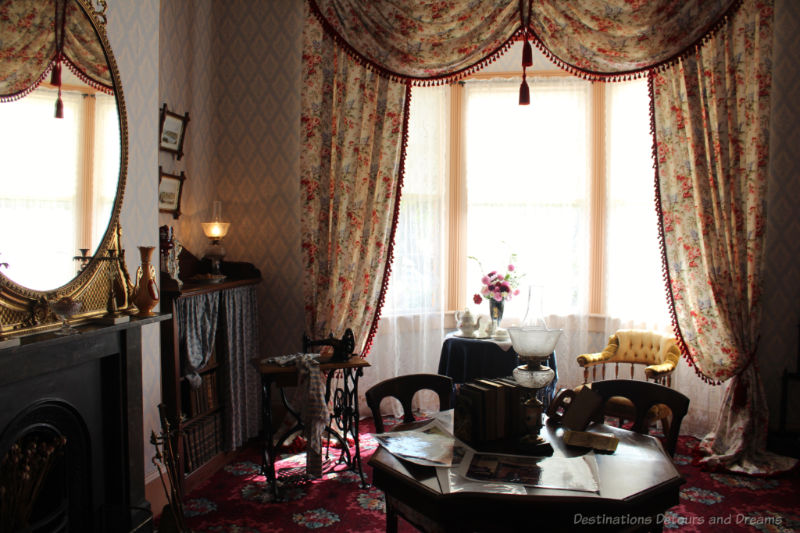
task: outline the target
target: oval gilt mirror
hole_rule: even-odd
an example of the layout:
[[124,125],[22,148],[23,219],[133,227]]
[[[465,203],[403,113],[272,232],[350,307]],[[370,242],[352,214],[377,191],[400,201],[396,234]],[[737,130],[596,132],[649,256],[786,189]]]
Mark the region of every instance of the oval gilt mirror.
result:
[[0,305],[21,314],[10,318],[7,310],[1,310],[3,331],[23,329],[48,323],[52,317],[42,309],[44,302],[66,295],[81,300],[86,314],[105,309],[103,288],[91,289],[92,283],[105,283],[105,291],[110,292],[112,261],[102,261],[110,249],[118,249],[118,222],[125,182],[127,155],[127,126],[119,75],[102,22],[89,0],[0,0],[0,179]]

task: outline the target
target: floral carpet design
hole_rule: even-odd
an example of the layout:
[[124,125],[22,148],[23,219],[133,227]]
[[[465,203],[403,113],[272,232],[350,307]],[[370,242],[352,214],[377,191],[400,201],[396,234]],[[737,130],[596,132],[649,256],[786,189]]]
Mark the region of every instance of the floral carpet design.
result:
[[[362,488],[357,474],[338,465],[332,470],[326,470],[321,479],[284,487],[285,501],[275,502],[260,469],[260,453],[256,447],[247,447],[236,458],[187,496],[185,506],[187,522],[194,533],[274,533],[312,531],[329,532],[385,532],[384,498],[381,491],[374,487]],[[762,478],[703,471],[693,465],[693,450],[699,442],[691,437],[680,437],[674,462],[686,480],[680,491],[681,504],[671,509],[662,517],[665,532],[703,532],[724,528],[726,533],[743,532],[771,533],[800,531],[800,475],[796,472],[773,478]],[[372,472],[367,463],[377,444],[368,433],[373,430],[370,420],[362,421],[361,449],[365,475],[369,478]],[[288,453],[280,458],[277,467],[289,472],[302,471],[305,461],[304,453]],[[401,519],[398,527],[401,532],[417,531]],[[338,458],[339,450],[332,448],[330,452],[331,464]]]

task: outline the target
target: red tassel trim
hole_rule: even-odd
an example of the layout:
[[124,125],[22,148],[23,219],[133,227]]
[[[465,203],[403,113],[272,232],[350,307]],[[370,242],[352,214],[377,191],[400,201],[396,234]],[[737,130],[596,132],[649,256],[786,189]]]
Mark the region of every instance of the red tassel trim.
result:
[[114,88],[92,78],[71,61],[68,57],[64,56],[65,62],[71,72],[83,82],[87,85],[99,91],[109,95],[114,95],[115,93]]
[[391,275],[392,265],[394,257],[394,249],[396,233],[405,174],[405,166],[408,142],[410,109],[412,90],[412,86],[409,82],[406,86],[405,104],[404,102],[401,150],[393,213],[387,252],[387,258],[375,313],[361,357],[366,358],[372,345],[379,323]]
[[0,96],[0,103],[5,103],[15,101],[25,97],[38,88],[51,73],[51,69],[54,68],[54,62],[51,62],[44,70],[38,78],[28,87],[18,92],[6,95]]
[[533,65],[532,56],[532,48],[528,40],[527,34],[523,44],[522,57],[522,67],[529,67]]
[[61,63],[60,58],[57,54],[53,68],[51,72],[51,78],[50,83],[55,86],[60,87],[62,82],[61,81]]

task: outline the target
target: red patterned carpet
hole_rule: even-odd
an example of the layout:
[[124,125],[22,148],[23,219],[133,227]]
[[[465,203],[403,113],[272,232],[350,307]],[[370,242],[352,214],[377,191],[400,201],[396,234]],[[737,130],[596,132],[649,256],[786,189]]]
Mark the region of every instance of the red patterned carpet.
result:
[[[361,489],[357,475],[350,471],[330,472],[321,479],[288,491],[288,502],[273,503],[264,478],[260,473],[260,454],[252,447],[242,451],[236,459],[187,496],[186,511],[188,525],[194,533],[271,533],[317,530],[333,532],[382,532],[386,526],[382,493],[373,487]],[[664,515],[664,530],[687,532],[722,530],[726,532],[777,532],[800,531],[800,477],[797,472],[783,477],[770,479],[704,472],[691,465],[692,450],[698,441],[690,437],[681,437],[675,459],[679,469],[687,481],[681,491],[681,504]],[[361,450],[366,473],[369,477],[372,473],[366,464],[376,445],[368,433],[372,428],[371,421],[362,422]],[[305,462],[304,454],[294,455],[286,454],[278,464],[279,468],[303,466]],[[417,531],[401,520],[400,531]]]

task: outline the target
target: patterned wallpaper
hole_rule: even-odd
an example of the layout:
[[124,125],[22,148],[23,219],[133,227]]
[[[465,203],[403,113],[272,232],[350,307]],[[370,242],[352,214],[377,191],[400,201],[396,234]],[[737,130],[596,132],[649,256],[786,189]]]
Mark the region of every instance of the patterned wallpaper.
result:
[[179,239],[193,253],[201,258],[207,245],[199,224],[209,218],[212,200],[222,200],[223,218],[232,224],[223,243],[229,260],[251,262],[260,270],[265,281],[258,287],[261,321],[260,331],[265,353],[286,353],[299,350],[302,331],[302,303],[300,291],[299,191],[296,179],[299,153],[299,90],[302,2],[290,0],[264,2],[205,0],[173,0],[162,3],[160,25],[160,62],[159,99],[179,113],[190,112],[185,144],[185,156],[179,161],[162,151],[158,162],[172,173],[187,172],[180,217],[177,221],[168,214],[159,214],[159,223],[173,226]]
[[210,128],[215,108],[215,98],[212,89],[213,60],[212,44],[215,21],[212,16],[210,0],[173,0],[161,3],[159,35],[159,106],[166,103],[169,109],[181,115],[188,112],[190,117],[184,142],[184,155],[179,161],[174,155],[167,152],[159,151],[159,163],[167,173],[178,175],[183,171],[186,175],[181,203],[181,217],[176,220],[169,214],[159,213],[159,224],[173,226],[176,235],[183,245],[196,256],[202,257],[207,241],[203,235],[200,223],[207,220],[207,213],[214,194],[214,175],[211,170],[212,154],[216,145]]
[[260,331],[263,356],[291,353],[300,350],[303,325],[301,263],[299,226],[300,214],[299,192],[300,70],[302,23],[302,2],[295,0],[273,0],[268,2],[234,1],[214,1],[212,15],[219,29],[214,36],[213,51],[218,55],[214,83],[218,96],[213,123],[217,141],[212,164],[217,195],[223,202],[223,210],[232,224],[225,245],[230,259],[252,262],[261,272],[264,281],[258,287],[261,324]]
[[[770,182],[769,186],[765,278],[761,337],[757,359],[769,405],[771,429],[778,425],[782,374],[785,369],[798,373],[798,341],[800,318],[800,221],[795,213],[800,202],[800,113],[800,69],[797,58],[800,54],[800,34],[796,31],[800,24],[800,4],[794,0],[776,0],[775,37],[773,52],[774,69],[772,99],[772,116],[770,138]],[[800,432],[800,383],[796,382],[790,394],[787,427]]]
[[[108,34],[120,71],[127,111],[129,136],[129,159],[127,181],[121,218],[127,267],[130,275],[134,276],[139,263],[136,247],[140,245],[158,246],[157,221],[157,170],[158,105],[159,51],[158,38],[159,0],[117,0],[108,4]],[[160,429],[157,406],[160,401],[160,342],[158,324],[143,327],[142,336],[143,358],[144,463],[148,473],[153,467],[151,461],[154,451],[149,442],[150,431]]]

